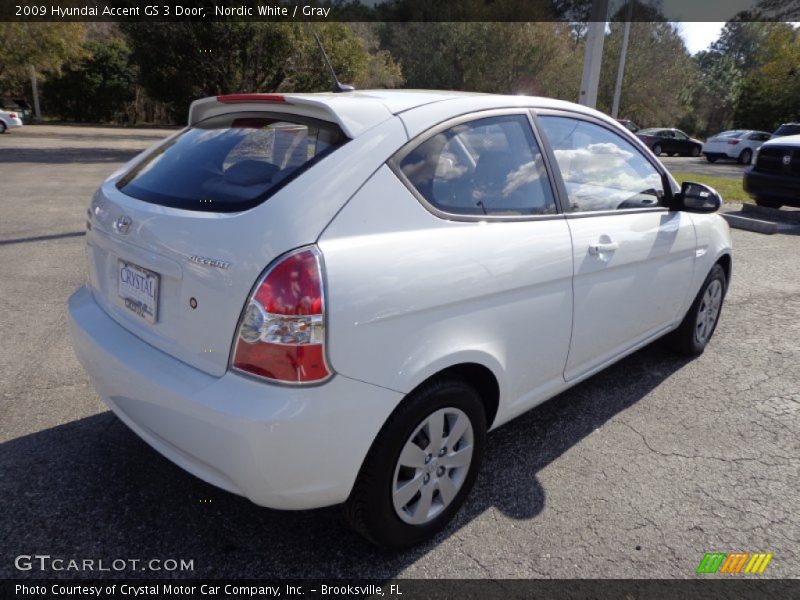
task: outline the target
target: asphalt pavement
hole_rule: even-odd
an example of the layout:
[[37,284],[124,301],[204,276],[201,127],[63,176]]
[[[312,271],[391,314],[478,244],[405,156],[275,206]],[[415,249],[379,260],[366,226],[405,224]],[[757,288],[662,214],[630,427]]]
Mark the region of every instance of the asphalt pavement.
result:
[[[66,298],[86,280],[83,243],[85,212],[95,187],[127,158],[170,132],[162,130],[32,126],[0,136],[0,493],[0,577],[60,576],[58,572],[18,571],[13,564],[18,555],[44,554],[65,558],[193,560],[193,570],[170,572],[171,577],[413,577],[692,578],[705,552],[769,552],[775,554],[763,577],[800,577],[800,374],[800,237],[795,229],[771,237],[734,230],[734,278],[719,327],[705,355],[693,360],[677,357],[657,342],[491,434],[485,462],[471,497],[450,528],[422,547],[394,554],[377,550],[348,529],[336,508],[289,513],[263,509],[186,474],[140,441],[99,400],[71,350],[65,312]],[[167,575],[124,571],[100,576]]]
[[750,165],[742,165],[733,160],[720,160],[715,163],[710,163],[703,157],[670,157],[663,155],[658,158],[671,171],[678,173],[690,173],[707,176],[728,178],[741,180],[745,171]]

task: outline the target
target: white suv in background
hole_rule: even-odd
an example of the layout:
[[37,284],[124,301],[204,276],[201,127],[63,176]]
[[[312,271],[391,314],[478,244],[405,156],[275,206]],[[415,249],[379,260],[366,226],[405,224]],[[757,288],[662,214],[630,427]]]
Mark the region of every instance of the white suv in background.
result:
[[488,432],[667,333],[676,348],[693,355],[702,352],[714,332],[731,273],[731,246],[727,224],[714,213],[722,200],[710,187],[687,183],[680,187],[648,149],[622,125],[597,111],[553,99],[444,92],[365,91],[334,94],[236,94],[194,102],[187,128],[132,160],[103,183],[89,206],[86,237],[90,282],[68,300],[74,348],[103,400],[135,432],[166,457],[206,481],[274,509],[305,509],[343,503],[348,520],[371,541],[394,548],[429,538],[455,515],[476,478]]

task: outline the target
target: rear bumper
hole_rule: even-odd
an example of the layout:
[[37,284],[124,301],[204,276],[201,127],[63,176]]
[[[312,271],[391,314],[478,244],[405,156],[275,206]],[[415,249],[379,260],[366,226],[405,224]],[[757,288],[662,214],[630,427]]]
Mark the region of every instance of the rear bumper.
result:
[[298,388],[266,384],[229,372],[218,378],[199,371],[145,343],[112,320],[95,301],[89,288],[83,287],[69,299],[70,328],[76,354],[90,376],[99,395],[127,426],[164,456],[196,476],[216,486],[244,496],[257,504],[278,509],[306,509],[342,503],[348,496],[364,458],[377,432],[402,398],[402,394],[337,375],[323,386]]
[[744,189],[752,198],[763,199],[775,199],[791,206],[800,207],[800,177],[761,172],[750,169],[744,173],[743,184]]
[[4,119],[3,121],[8,129],[16,128],[21,127],[23,126],[23,122],[20,118],[16,118],[12,119],[8,118],[10,119]]

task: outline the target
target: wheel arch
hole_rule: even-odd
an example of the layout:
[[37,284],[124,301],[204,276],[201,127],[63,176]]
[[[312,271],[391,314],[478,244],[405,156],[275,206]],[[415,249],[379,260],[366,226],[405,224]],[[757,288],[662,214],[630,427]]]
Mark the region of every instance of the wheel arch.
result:
[[729,287],[731,279],[732,273],[732,256],[728,253],[724,253],[719,257],[715,263],[720,265],[722,267],[725,274],[726,282],[726,287]]

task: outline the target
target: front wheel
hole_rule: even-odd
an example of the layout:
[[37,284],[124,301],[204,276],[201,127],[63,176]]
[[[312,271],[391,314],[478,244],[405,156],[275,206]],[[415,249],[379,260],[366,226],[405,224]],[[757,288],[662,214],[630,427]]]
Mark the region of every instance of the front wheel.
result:
[[690,152],[691,157],[697,157],[699,156],[701,152],[701,148],[697,146],[693,146]]
[[444,379],[426,384],[408,396],[384,425],[367,456],[345,507],[345,516],[355,529],[373,543],[390,548],[402,548],[420,543],[431,537],[449,522],[463,503],[474,483],[482,458],[486,435],[486,416],[480,396],[471,386],[457,379]]
[[725,296],[727,283],[724,270],[720,265],[716,263],[710,272],[681,324],[670,336],[671,345],[680,353],[691,356],[696,356],[703,353],[715,330],[718,322]]
[[653,153],[657,156],[660,156],[662,152],[662,148],[660,144],[655,144],[652,148]]

